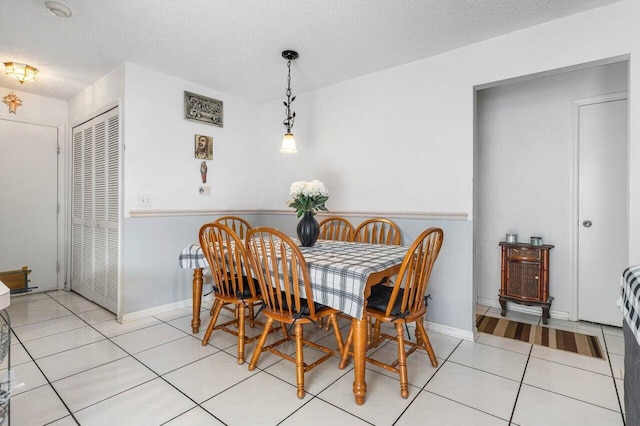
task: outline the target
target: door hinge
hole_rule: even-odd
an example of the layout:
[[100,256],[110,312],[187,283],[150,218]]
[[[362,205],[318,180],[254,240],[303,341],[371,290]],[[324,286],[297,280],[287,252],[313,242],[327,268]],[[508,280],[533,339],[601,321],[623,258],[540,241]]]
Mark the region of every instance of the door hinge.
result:
[[57,148],[57,153],[59,156],[60,152],[60,146],[58,143]]
[[59,272],[60,270],[60,266],[59,261],[56,261],[56,272]]

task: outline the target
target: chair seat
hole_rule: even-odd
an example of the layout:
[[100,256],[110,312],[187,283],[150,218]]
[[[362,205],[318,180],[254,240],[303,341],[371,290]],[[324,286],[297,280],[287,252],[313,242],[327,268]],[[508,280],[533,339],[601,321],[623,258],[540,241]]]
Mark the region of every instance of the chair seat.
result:
[[[242,298],[250,298],[252,297],[251,290],[249,284],[249,279],[248,277],[243,275],[242,277],[243,285],[243,293],[241,297]],[[254,278],[250,278],[253,280],[256,296],[260,295],[260,287],[258,282],[259,281]],[[219,290],[217,286],[213,285],[213,291],[217,294]]]
[[[367,310],[374,309],[378,311],[385,312],[394,288],[384,285],[376,285],[372,287],[371,294],[367,300]],[[403,297],[404,289],[400,288],[399,291],[398,296],[395,301],[390,315],[396,317],[402,315],[401,306]]]
[[[303,316],[309,316],[310,314],[309,304],[308,300],[304,298],[300,298],[300,310],[299,314]],[[327,309],[331,309],[329,307],[319,303],[314,302],[314,305],[316,316],[320,316],[321,312]],[[282,307],[286,310],[290,309],[285,302]],[[286,299],[284,292],[282,295],[283,301]]]

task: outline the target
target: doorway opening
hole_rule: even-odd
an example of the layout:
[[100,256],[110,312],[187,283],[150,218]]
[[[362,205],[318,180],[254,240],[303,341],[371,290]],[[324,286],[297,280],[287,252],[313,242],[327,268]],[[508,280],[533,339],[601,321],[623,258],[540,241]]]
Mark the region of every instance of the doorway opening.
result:
[[[551,253],[549,273],[549,295],[554,298],[551,310],[551,318],[578,320],[577,281],[578,261],[577,230],[577,186],[575,170],[579,166],[574,159],[574,119],[572,106],[576,100],[626,92],[628,87],[628,58],[615,58],[607,60],[491,84],[476,88],[476,111],[474,157],[474,296],[477,303],[499,310],[498,298],[501,268],[499,242],[504,241],[507,233],[517,234],[519,242],[529,242],[531,236],[542,237],[542,243],[556,246]],[[541,315],[540,308],[509,303],[509,310]],[[628,191],[628,165],[625,161],[622,186]],[[628,249],[628,232],[620,244]],[[628,206],[626,202],[620,208],[628,215]],[[616,276],[612,279],[617,283],[620,279]],[[618,298],[615,293],[612,304]]]

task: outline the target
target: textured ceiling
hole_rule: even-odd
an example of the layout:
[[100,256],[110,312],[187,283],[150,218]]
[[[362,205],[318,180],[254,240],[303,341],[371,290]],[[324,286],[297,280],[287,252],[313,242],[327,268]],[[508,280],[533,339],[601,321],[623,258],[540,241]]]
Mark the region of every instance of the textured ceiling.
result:
[[123,62],[129,62],[249,100],[263,102],[283,97],[286,84],[286,62],[281,56],[281,50],[296,49],[301,56],[292,64],[292,89],[296,94],[427,57],[496,36],[615,2],[620,0],[252,0],[58,0],[72,9],[73,14],[69,19],[56,18],[44,7],[44,0],[0,0],[0,60],[28,63],[40,70],[38,82],[23,85],[1,73],[0,86],[60,99],[68,100]]

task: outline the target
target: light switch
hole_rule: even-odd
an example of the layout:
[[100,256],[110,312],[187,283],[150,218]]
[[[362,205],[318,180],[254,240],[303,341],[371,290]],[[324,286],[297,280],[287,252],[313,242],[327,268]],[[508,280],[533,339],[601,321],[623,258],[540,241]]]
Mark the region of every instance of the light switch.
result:
[[139,194],[138,197],[138,206],[141,207],[150,207],[152,206],[152,202],[151,195],[149,194]]

